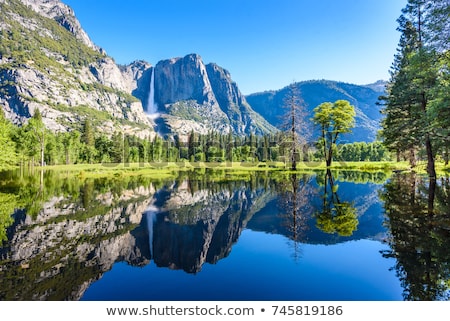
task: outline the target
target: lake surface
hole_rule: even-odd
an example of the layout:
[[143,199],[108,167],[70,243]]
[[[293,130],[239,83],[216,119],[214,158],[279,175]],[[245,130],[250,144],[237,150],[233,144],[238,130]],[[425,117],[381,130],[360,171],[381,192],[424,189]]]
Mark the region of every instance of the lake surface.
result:
[[450,183],[447,177],[434,182],[414,174],[396,174],[348,172],[287,175],[278,173],[248,173],[238,177],[223,171],[179,172],[173,179],[159,180],[141,176],[94,179],[70,178],[54,172],[32,175],[2,172],[0,188],[0,300],[239,300],[318,300],[381,300],[385,301],[420,300],[449,300],[450,290]]

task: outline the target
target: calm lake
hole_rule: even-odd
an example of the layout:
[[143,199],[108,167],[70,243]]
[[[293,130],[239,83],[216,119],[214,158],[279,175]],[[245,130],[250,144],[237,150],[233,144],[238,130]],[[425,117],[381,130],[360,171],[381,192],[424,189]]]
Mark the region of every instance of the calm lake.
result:
[[256,172],[232,175],[224,171],[202,171],[179,172],[173,179],[157,180],[142,176],[93,179],[69,178],[54,172],[32,175],[4,171],[0,177],[0,300],[284,300],[369,300],[373,301],[434,300],[449,300],[450,294],[450,179],[442,178],[431,182],[425,177],[414,174],[396,174],[353,172],[321,172],[291,175],[278,173]]

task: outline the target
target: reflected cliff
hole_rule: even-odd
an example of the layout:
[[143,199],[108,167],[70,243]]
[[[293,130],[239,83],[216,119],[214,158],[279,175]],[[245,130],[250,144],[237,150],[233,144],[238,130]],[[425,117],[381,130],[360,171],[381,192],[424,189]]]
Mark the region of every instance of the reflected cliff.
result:
[[[87,180],[72,182],[46,177],[47,186],[54,185],[43,193],[32,193],[29,204],[18,204],[12,217],[14,222],[7,230],[8,239],[0,250],[0,300],[78,300],[90,284],[98,279],[117,262],[124,261],[133,266],[145,266],[153,260],[157,266],[183,270],[189,273],[198,273],[206,262],[213,264],[229,254],[233,245],[254,213],[275,197],[266,180],[236,181],[218,183],[186,177],[172,181],[158,182],[146,181],[141,178],[124,180]],[[70,192],[65,191],[64,184],[71,184]],[[12,189],[22,188],[13,185]],[[15,209],[11,205],[8,210]]]
[[226,184],[208,184],[199,189],[191,185],[200,183],[186,180],[158,191],[156,205],[161,209],[153,225],[153,242],[152,246],[154,250],[153,259],[158,266],[174,269],[181,269],[189,273],[196,273],[200,271],[204,263],[215,263],[229,254],[232,246],[236,241],[252,216],[268,202],[275,198],[275,193],[269,188],[262,186],[253,189],[249,182],[233,182]]
[[[356,179],[353,174],[340,173],[326,180],[340,181],[339,190],[327,187],[325,195],[322,174],[301,174],[288,176],[258,172],[234,177],[224,171],[201,171],[181,172],[177,178],[163,181],[141,176],[94,179],[72,178],[52,172],[23,175],[16,173],[2,176],[1,197],[9,202],[0,209],[10,221],[3,220],[3,232],[5,241],[0,249],[0,300],[79,300],[92,283],[98,280],[118,262],[125,262],[131,266],[142,267],[153,264],[160,268],[185,271],[190,274],[200,273],[205,264],[215,264],[229,255],[245,228],[284,235],[297,247],[302,243],[332,244],[358,239],[379,239],[385,236],[379,200],[376,196],[381,186],[374,177],[358,177],[364,184],[349,182]],[[323,210],[324,195],[335,198],[339,192],[339,202],[351,202],[357,214],[358,230],[347,236],[340,233],[324,233],[315,214]],[[368,183],[372,178],[376,182]]]

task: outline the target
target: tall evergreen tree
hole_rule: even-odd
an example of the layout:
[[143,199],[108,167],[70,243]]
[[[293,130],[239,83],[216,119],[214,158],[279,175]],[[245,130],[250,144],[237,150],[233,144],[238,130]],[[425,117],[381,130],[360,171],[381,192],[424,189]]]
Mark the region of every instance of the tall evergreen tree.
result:
[[305,109],[305,104],[301,96],[299,88],[297,84],[293,83],[288,88],[288,93],[283,105],[285,112],[282,117],[283,117],[282,128],[285,132],[284,140],[286,141],[292,170],[297,170],[297,163],[302,147],[306,145],[310,132]]
[[419,0],[409,0],[398,21],[399,25],[399,30],[402,34],[399,44],[399,49],[395,58],[387,91],[387,96],[382,98],[385,104],[384,113],[386,117],[383,122],[383,134],[387,148],[396,148],[400,151],[420,149],[424,149],[427,157],[427,172],[430,177],[436,178],[435,162],[436,148],[441,137],[448,137],[448,132],[442,130],[444,123],[435,120],[437,115],[448,115],[448,105],[442,102],[448,102],[448,86],[449,68],[442,64],[443,58],[447,55],[446,51],[441,51],[446,41],[439,40],[437,30],[448,30],[448,19],[442,19],[442,13],[448,12],[448,7],[444,5],[444,1]]

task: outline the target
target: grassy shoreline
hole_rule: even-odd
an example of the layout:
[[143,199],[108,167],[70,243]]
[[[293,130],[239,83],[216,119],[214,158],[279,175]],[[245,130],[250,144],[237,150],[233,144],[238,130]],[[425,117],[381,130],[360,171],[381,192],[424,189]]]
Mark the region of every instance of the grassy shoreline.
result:
[[[228,171],[238,174],[239,172],[246,173],[254,171],[265,171],[267,172],[276,171],[285,173],[322,171],[327,169],[325,162],[304,162],[298,163],[297,171],[292,171],[288,165],[281,162],[256,163],[222,162],[224,163],[188,162],[164,162],[162,163],[125,163],[113,164],[109,163],[101,164],[54,165],[42,167],[36,166],[34,170],[54,171],[69,176],[91,177],[126,176],[148,175],[157,178],[169,178],[182,171],[191,171],[197,169],[205,169]],[[412,171],[407,162],[334,162],[330,168],[332,170],[360,171],[373,172],[380,171],[384,172],[405,171]],[[450,175],[450,166],[446,166],[442,163],[437,163],[437,171],[439,176]],[[414,171],[420,174],[426,174],[426,163],[419,163]]]
[[[43,167],[35,166],[34,170],[54,171],[67,176],[78,176],[82,178],[133,176],[143,175],[161,179],[174,177],[178,172],[187,171],[191,171],[197,169],[207,169],[234,172],[233,174],[245,173],[257,171],[292,173],[296,172],[301,173],[306,172],[323,171],[327,169],[325,162],[304,162],[298,163],[297,170],[293,172],[288,165],[281,162],[255,163],[223,162],[224,163],[188,162],[163,162],[161,163],[125,163],[113,164],[111,163],[99,164],[52,165]],[[330,168],[332,170],[376,172],[412,171],[408,162],[334,162]],[[445,166],[444,163],[437,163],[436,169],[439,176],[450,175],[450,166]],[[420,174],[426,174],[426,163],[422,162],[412,170]],[[4,170],[10,170],[15,168],[9,168]]]

